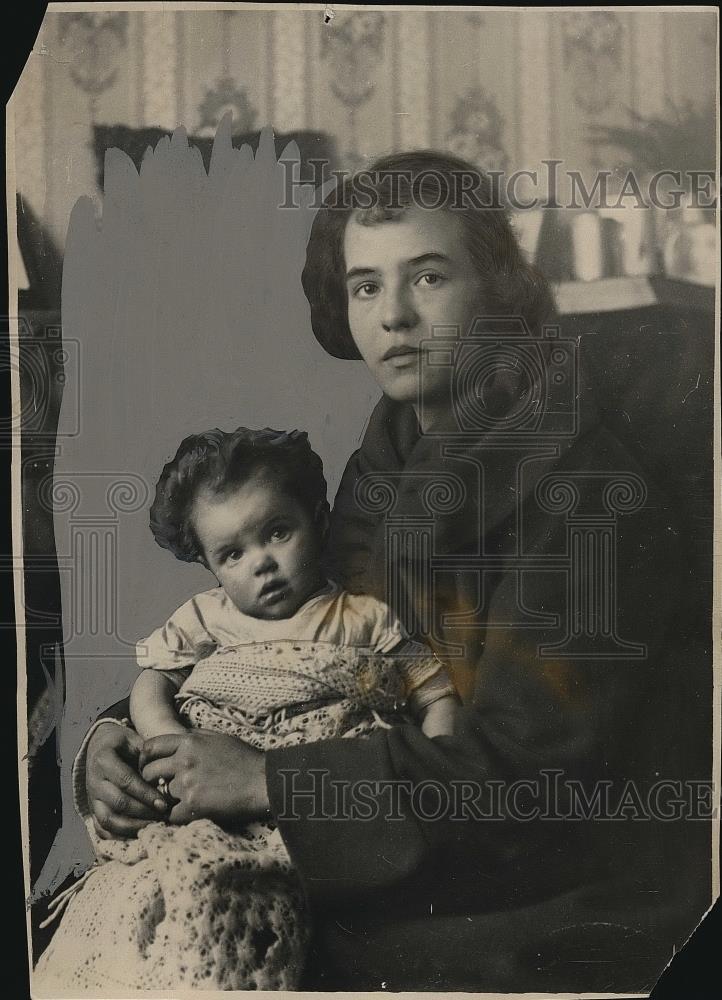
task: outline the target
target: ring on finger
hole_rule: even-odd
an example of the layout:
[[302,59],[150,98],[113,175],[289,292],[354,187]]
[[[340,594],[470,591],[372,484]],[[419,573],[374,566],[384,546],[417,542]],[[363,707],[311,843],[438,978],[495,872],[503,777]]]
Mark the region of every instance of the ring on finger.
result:
[[157,789],[161,796],[169,803],[173,800],[173,797],[170,790],[170,784],[164,777],[160,777],[157,782]]

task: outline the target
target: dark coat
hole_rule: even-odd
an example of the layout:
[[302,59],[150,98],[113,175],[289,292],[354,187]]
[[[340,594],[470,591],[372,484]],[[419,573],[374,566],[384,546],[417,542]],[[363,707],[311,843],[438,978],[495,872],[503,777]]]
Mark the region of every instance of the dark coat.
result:
[[[705,766],[690,755],[691,734],[708,723],[708,702],[700,709],[699,684],[707,683],[706,636],[696,617],[700,610],[692,587],[695,571],[675,498],[641,466],[588,406],[576,438],[535,452],[528,462],[489,434],[463,440],[420,437],[412,408],[382,399],[372,416],[363,443],[349,461],[335,501],[330,544],[336,575],[346,588],[385,598],[445,656],[446,643],[463,644],[465,655],[449,659],[465,701],[460,731],[452,738],[428,739],[412,724],[376,733],[368,740],[342,740],[275,750],[266,755],[271,806],[315,910],[317,934],[306,985],[320,989],[385,989],[625,991],[649,987],[709,901],[709,823],[643,820],[644,809],[627,798],[626,820],[519,818],[536,804],[563,817],[572,805],[566,780],[577,780],[588,796],[607,781],[613,813],[630,779],[643,800],[656,779],[706,778]],[[535,568],[532,559],[568,555],[572,518],[602,523],[605,483],[621,479],[647,490],[615,517],[611,608],[616,612],[617,658],[590,658],[588,650],[539,653],[564,638],[571,601],[564,565]],[[425,515],[423,488],[451,473],[465,498],[456,509],[435,515],[434,557],[451,557],[431,600],[433,623],[423,625],[430,602],[417,587],[427,552],[393,565],[391,592],[387,584],[388,523],[363,495],[366,474],[378,474],[395,484],[393,514],[416,532]],[[399,800],[400,817],[388,819],[388,792],[375,785],[377,814],[369,818],[320,816],[318,799],[294,799],[294,818],[287,818],[289,773],[297,770],[299,783],[331,781],[435,781],[451,791],[465,781],[480,809],[432,818],[440,792],[413,801],[407,784]],[[555,503],[550,476],[573,484],[579,495],[571,510]],[[452,561],[484,552],[490,567],[482,579]],[[513,807],[492,797],[521,780],[536,783],[521,789]],[[556,808],[543,795],[555,772],[562,778]],[[520,551],[528,561],[520,574],[512,563]],[[450,614],[466,614],[465,626],[448,622]]]

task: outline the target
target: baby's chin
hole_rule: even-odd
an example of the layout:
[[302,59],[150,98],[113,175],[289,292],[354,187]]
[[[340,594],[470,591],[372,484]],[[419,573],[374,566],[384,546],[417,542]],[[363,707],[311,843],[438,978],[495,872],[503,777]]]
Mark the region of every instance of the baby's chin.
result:
[[259,609],[258,613],[245,612],[252,617],[262,620],[272,621],[289,619],[293,617],[300,608],[301,604],[294,603],[293,605],[284,606],[277,609]]
[[277,601],[261,601],[250,606],[241,606],[237,602],[233,602],[242,614],[261,620],[279,620],[291,618],[298,612],[305,603],[326,586],[327,582],[323,577],[318,580],[309,581],[306,586],[302,586],[296,578],[288,589],[282,592],[283,596]]
[[298,602],[294,600],[293,602],[280,602],[278,606],[270,607],[262,607],[242,608],[240,609],[244,615],[260,620],[278,620],[287,619],[293,617],[300,608],[303,602]]

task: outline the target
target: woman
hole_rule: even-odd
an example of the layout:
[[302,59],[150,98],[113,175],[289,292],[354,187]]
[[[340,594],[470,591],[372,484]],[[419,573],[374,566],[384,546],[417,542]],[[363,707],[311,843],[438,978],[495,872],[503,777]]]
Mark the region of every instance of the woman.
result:
[[[334,357],[362,358],[383,391],[358,452],[349,460],[334,506],[330,549],[335,574],[346,588],[383,597],[448,660],[466,704],[458,736],[431,740],[409,726],[383,730],[366,741],[319,743],[260,754],[226,737],[200,732],[143,741],[129,728],[101,724],[91,733],[75,773],[101,836],[131,836],[154,816],[159,778],[170,783],[178,823],[203,815],[230,826],[271,812],[299,872],[316,917],[316,953],[307,973],[308,988],[518,990],[635,987],[663,966],[667,941],[651,941],[647,902],[659,891],[660,873],[647,843],[637,843],[650,826],[558,821],[570,808],[569,790],[554,775],[587,783],[644,775],[657,763],[659,715],[645,711],[649,691],[665,683],[674,652],[668,638],[673,549],[656,541],[671,538],[672,516],[650,482],[648,507],[621,520],[617,536],[617,632],[630,655],[595,660],[589,650],[555,657],[539,650],[563,642],[568,600],[565,566],[569,510],[554,504],[553,486],[572,481],[580,510],[597,510],[599,484],[625,472],[641,475],[620,443],[600,425],[586,397],[572,432],[567,419],[577,397],[559,398],[547,377],[555,347],[541,335],[553,305],[547,284],[525,261],[489,180],[461,161],[431,153],[410,153],[379,160],[361,179],[347,181],[316,215],[303,278],[316,337]],[[356,803],[361,785],[367,810],[350,809],[338,796],[344,788]],[[628,868],[644,855],[632,902]],[[552,787],[554,800],[538,801],[537,791]],[[567,406],[560,424],[551,411]],[[462,362],[477,376],[463,379]],[[406,528],[405,546],[393,526]]]

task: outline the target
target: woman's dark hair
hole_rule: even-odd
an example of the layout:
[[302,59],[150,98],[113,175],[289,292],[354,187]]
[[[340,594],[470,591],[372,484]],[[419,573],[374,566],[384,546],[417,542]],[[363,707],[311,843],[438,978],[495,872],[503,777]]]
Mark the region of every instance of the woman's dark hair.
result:
[[328,509],[326,484],[321,458],[311,449],[306,433],[298,431],[283,432],[270,429],[252,430],[241,427],[230,433],[215,429],[184,438],[172,461],[165,465],[157,485],[155,498],[150,511],[150,527],[157,543],[183,561],[205,563],[205,558],[191,523],[191,509],[199,490],[205,489],[220,495],[244,483],[257,471],[265,470],[278,479],[279,489],[302,504],[314,519],[323,511]]
[[346,227],[351,215],[362,224],[372,225],[399,217],[410,206],[454,212],[464,226],[468,250],[481,280],[482,296],[479,306],[485,317],[504,315],[522,317],[534,334],[554,312],[553,298],[547,280],[526,261],[516,239],[506,210],[500,202],[491,178],[461,159],[431,151],[418,151],[384,156],[365,170],[345,179],[326,199],[313,221],[302,278],[304,290],[310,305],[313,332],[324,349],[335,358],[360,359],[349,328],[343,244]]

